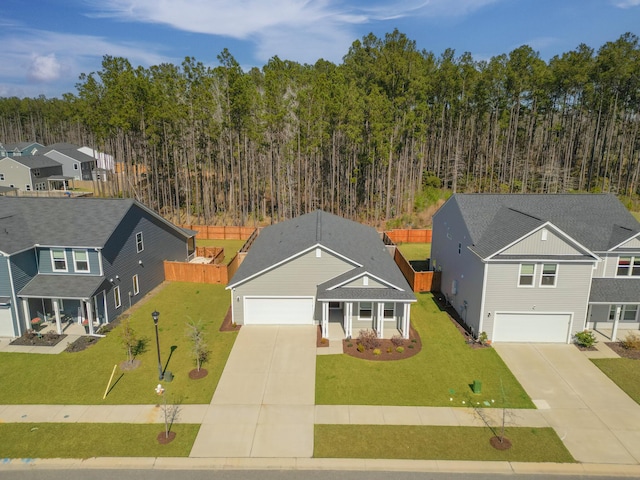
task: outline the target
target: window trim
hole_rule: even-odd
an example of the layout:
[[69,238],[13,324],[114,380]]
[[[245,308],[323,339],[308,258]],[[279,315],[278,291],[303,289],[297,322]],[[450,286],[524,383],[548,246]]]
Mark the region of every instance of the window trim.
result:
[[[51,248],[50,251],[52,270],[54,272],[68,272],[68,261],[65,249],[63,248]],[[64,268],[56,268],[56,259],[53,252],[62,252],[63,258],[57,261],[64,261]]]
[[114,289],[114,300],[115,308],[120,308],[121,306],[121,301],[120,288],[119,286],[115,286]]
[[140,291],[139,284],[139,279],[138,274],[134,274],[132,278],[132,286],[133,294],[134,296],[138,295]]
[[[555,263],[543,263],[542,266],[542,270],[540,276],[540,280],[539,284],[540,288],[556,288],[558,281],[558,276],[559,264]],[[545,266],[551,266],[555,266],[553,275],[545,274],[544,271]],[[553,277],[553,284],[543,284],[544,279],[549,277]]]
[[[640,305],[636,304],[625,304],[621,306],[620,322],[635,323],[639,322],[638,315],[639,310],[640,312]],[[609,307],[609,312],[608,321],[612,322],[615,321],[615,313],[617,304],[611,304]],[[635,307],[635,314],[634,319],[631,320],[625,319],[625,314],[628,307]]]
[[[618,257],[616,267],[616,277],[640,277],[640,255],[622,255]],[[628,259],[628,264],[622,267],[622,268],[626,269],[626,273],[622,274],[620,273],[621,263],[621,259]]]
[[[383,305],[383,318],[387,320],[394,319],[395,319],[395,302],[384,302]],[[389,317],[387,314],[388,311],[391,311],[391,315]],[[387,308],[388,305],[391,305],[391,308]]]
[[[74,249],[73,252],[74,267],[74,271],[80,273],[86,273],[90,272],[89,257],[88,251],[84,249]],[[84,253],[86,258],[83,262],[86,262],[86,269],[81,269],[78,265],[79,261],[76,255],[79,253]]]
[[[519,265],[518,284],[518,288],[531,288],[535,287],[535,283],[536,265],[535,263],[522,263]],[[533,265],[533,272],[530,274],[522,274],[522,267],[525,265]],[[531,280],[531,284],[523,284],[522,281],[523,276],[529,277],[530,275]]]
[[136,247],[137,253],[141,253],[144,249],[144,245],[143,232],[137,232],[135,237],[136,243]]

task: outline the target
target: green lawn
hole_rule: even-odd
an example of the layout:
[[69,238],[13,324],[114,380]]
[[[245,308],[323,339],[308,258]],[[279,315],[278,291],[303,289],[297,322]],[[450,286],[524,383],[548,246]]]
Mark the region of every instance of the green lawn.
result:
[[622,358],[617,358],[613,359],[592,359],[593,363],[637,403],[640,404],[640,361],[632,359]]
[[[117,327],[104,338],[82,352],[53,355],[9,353],[0,353],[0,378],[3,384],[12,388],[0,388],[0,404],[152,404],[158,402],[154,389],[158,382],[158,368],[154,329],[151,313],[154,309],[160,311],[159,332],[162,363],[176,376],[172,383],[165,383],[168,399],[188,403],[209,403],[222,372],[237,333],[218,331],[230,303],[229,294],[222,285],[213,285],[175,282],[167,284],[158,294],[139,307],[131,316],[130,322],[138,337],[146,341],[146,350],[136,358],[141,362],[139,368],[124,372],[118,368],[110,391],[105,401],[102,398],[113,367],[127,358],[120,336],[121,327]],[[204,366],[209,372],[208,376],[199,380],[190,380],[187,373],[194,367],[190,343],[186,335],[186,322],[201,320],[205,328],[205,338],[211,353],[210,359]]]
[[188,457],[200,426],[192,424],[176,424],[171,427],[171,431],[176,432],[175,440],[165,445],[158,444],[157,435],[164,431],[164,424],[100,424],[23,423],[0,424],[0,458],[77,458],[106,457]]
[[431,250],[431,243],[404,243],[397,246],[407,261],[419,260],[423,261],[430,258]]
[[[441,312],[430,294],[418,294],[418,303],[411,306],[411,323],[420,334],[423,344],[422,351],[417,355],[400,361],[366,361],[346,355],[317,356],[316,391],[316,404],[436,406],[461,406],[470,399],[496,407],[504,405],[513,408],[535,408],[529,397],[493,348],[471,350],[445,312]],[[472,395],[470,384],[476,379],[482,381],[482,394]]]
[[638,221],[640,221],[640,212],[631,212]]
[[383,425],[316,425],[314,439],[314,457],[327,458],[368,458],[491,461],[540,462],[566,463],[575,461],[552,428],[505,428],[505,436],[513,443],[509,450],[499,451],[490,446],[489,439],[495,435],[489,428],[481,427],[407,426]]
[[198,247],[199,246],[219,247],[223,247],[225,251],[225,263],[228,264],[233,258],[243,245],[245,244],[246,240],[232,240],[210,239],[197,239],[196,243]]

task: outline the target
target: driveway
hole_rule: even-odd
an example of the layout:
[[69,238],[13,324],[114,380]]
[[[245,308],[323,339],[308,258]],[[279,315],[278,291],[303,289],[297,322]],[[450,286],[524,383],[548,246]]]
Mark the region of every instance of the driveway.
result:
[[238,335],[191,452],[190,457],[311,457],[313,453],[316,347],[317,326],[243,326]]
[[640,407],[596,367],[586,356],[573,345],[496,343],[494,347],[540,410],[548,423],[557,433],[576,460],[586,463],[617,464],[640,464]]

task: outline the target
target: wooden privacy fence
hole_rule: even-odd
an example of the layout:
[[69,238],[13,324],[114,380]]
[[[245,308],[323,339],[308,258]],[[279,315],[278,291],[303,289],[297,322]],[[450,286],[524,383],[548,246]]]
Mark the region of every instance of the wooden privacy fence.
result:
[[431,243],[432,239],[432,230],[428,229],[393,229],[395,230],[386,231],[387,236],[395,243]]
[[225,256],[224,253],[224,248],[220,247],[196,247],[196,256],[211,259],[211,263],[219,264],[223,261]]
[[246,240],[252,235],[256,228],[252,227],[220,226],[202,225],[181,225],[181,228],[189,229],[198,232],[197,237],[200,239],[223,239]]
[[440,272],[428,271],[420,272],[416,272],[408,261],[404,257],[398,248],[395,248],[394,259],[403,274],[414,292],[422,292],[439,291],[440,285]]
[[164,266],[165,280],[174,281],[180,281],[200,283],[228,284],[228,272],[227,265],[213,264],[212,263],[206,264],[164,261]]

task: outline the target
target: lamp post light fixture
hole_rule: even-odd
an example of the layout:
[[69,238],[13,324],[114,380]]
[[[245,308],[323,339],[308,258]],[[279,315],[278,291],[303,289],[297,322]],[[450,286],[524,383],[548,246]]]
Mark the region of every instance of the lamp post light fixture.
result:
[[156,344],[157,348],[158,366],[158,370],[159,380],[163,380],[164,374],[163,376],[163,371],[161,362],[160,351],[159,341],[158,328],[159,313],[156,309],[151,313],[153,320],[155,328]]

